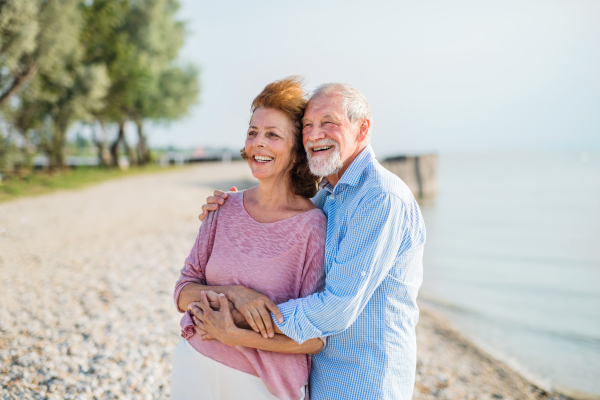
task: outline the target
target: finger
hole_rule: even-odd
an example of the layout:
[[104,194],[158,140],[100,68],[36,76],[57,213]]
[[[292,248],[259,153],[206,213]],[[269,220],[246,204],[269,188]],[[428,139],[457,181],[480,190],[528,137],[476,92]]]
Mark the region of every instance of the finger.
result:
[[277,306],[274,302],[267,298],[265,301],[265,305],[274,315],[279,323],[283,323],[284,321],[283,315]]
[[214,197],[225,198],[227,198],[227,193],[223,191],[219,190],[215,190],[214,193]]
[[206,293],[207,292],[202,291],[201,293],[201,297],[200,306],[202,310],[205,313],[212,311],[212,307],[211,309]]
[[208,215],[208,211],[203,211],[198,217],[198,218],[202,223],[204,220]]
[[214,211],[218,209],[219,205],[220,204],[216,204],[216,201],[215,203],[205,204],[202,207],[203,212],[206,211],[206,212],[210,211]]
[[229,189],[231,190],[229,191],[236,192],[239,190],[234,186],[233,186]]
[[219,196],[215,195],[216,196],[209,196],[207,199],[207,204],[222,204],[222,203],[224,200],[223,196]]
[[193,317],[193,321],[195,326],[196,327],[202,330],[207,331],[205,324],[199,319],[197,317]]
[[229,301],[225,295],[224,294],[220,294],[219,293],[218,298],[220,305],[220,310],[222,310],[223,316],[224,316],[226,320],[231,320],[233,323],[233,319],[229,308]]
[[192,313],[192,316],[197,318],[201,320],[204,320],[204,314],[203,310],[199,307],[200,303],[194,303],[190,304],[189,308]]
[[247,307],[244,307],[243,311],[241,311],[242,314],[252,329],[253,330],[258,333],[260,331],[254,320],[254,319]]
[[207,297],[210,305],[212,309],[217,311],[220,310],[220,306],[221,304],[219,301],[219,295],[213,291],[209,291],[205,293],[207,293]]
[[264,338],[268,338],[268,336],[266,328],[263,322],[263,319],[260,313],[257,308],[252,308],[251,311],[252,314],[255,322],[259,329],[261,334]]
[[273,338],[274,336],[274,330],[270,312],[265,308],[261,307],[257,309],[261,315],[263,323],[265,325],[268,337]]

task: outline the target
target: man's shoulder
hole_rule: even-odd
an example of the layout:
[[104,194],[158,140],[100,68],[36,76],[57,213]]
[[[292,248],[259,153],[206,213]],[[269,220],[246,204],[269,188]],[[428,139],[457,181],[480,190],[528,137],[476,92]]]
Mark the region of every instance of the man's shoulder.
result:
[[389,199],[389,201],[400,202],[406,204],[412,204],[416,202],[413,194],[406,184],[397,176],[382,166],[375,160],[364,170],[359,191],[361,196],[365,197],[365,200],[370,199]]

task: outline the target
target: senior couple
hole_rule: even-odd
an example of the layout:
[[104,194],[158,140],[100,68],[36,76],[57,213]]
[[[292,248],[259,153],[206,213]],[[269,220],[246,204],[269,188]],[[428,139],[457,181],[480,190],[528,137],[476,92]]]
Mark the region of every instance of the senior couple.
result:
[[416,367],[415,327],[419,315],[416,298],[422,279],[422,257],[426,231],[418,205],[405,183],[377,163],[370,142],[372,120],[370,107],[363,93],[348,85],[335,83],[318,87],[307,102],[300,78],[293,77],[268,84],[252,103],[252,114],[242,153],[259,185],[244,191],[216,192],[203,207],[202,226],[174,290],[175,305],[184,314],[181,321],[182,339],[174,352],[171,399],[233,400],[276,399],[296,400],[411,399]]

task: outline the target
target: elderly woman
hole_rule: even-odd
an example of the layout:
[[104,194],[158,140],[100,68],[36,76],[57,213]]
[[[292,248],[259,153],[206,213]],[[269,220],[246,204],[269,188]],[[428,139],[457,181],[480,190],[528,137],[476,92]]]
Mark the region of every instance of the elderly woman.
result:
[[[280,317],[276,304],[309,295],[321,289],[324,283],[323,261],[326,232],[326,217],[309,199],[317,192],[318,178],[310,173],[302,142],[301,121],[306,104],[300,79],[293,77],[269,84],[253,101],[251,119],[242,153],[259,185],[241,192],[229,193],[227,202],[217,211],[210,213],[203,223],[175,288],[174,298],[178,310],[185,313],[181,321],[183,338],[174,353],[171,395],[172,400],[189,399],[215,400],[220,399],[304,399],[310,370],[310,355],[320,352],[324,342],[320,339],[308,340],[301,345],[283,335],[275,334],[266,307]],[[218,296],[212,307],[226,315],[222,331],[203,331],[194,326],[193,315],[189,312],[190,304],[201,301],[208,306],[207,294]],[[247,287],[265,294],[264,305],[252,307],[245,297]],[[239,328],[247,321],[253,330]]]

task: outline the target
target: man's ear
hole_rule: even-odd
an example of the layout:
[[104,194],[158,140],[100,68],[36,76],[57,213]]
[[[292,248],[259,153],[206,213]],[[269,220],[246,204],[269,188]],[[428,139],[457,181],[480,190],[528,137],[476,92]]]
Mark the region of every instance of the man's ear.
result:
[[358,141],[360,142],[364,141],[367,137],[369,131],[370,125],[370,120],[366,118],[361,121],[359,127]]

